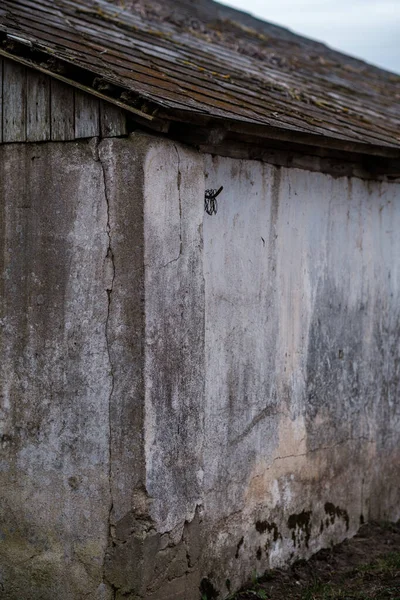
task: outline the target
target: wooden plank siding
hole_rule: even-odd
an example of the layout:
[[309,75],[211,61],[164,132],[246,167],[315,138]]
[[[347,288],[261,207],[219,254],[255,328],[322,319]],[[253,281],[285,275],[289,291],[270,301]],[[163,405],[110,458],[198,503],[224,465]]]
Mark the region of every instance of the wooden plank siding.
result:
[[49,140],[51,136],[50,112],[50,78],[43,74],[29,69],[27,72],[27,91],[26,104],[27,112],[26,116],[27,124],[27,141],[44,141]]
[[127,121],[125,111],[40,72],[5,58],[0,58],[0,143],[58,141],[67,141],[77,139],[95,137],[119,137],[127,134]]
[[0,144],[2,143],[3,139],[3,126],[2,124],[3,106],[3,58],[0,58]]
[[100,134],[100,120],[99,99],[89,95],[79,90],[75,90],[75,138],[79,138],[99,136]]
[[75,99],[74,101],[75,92],[74,88],[66,84],[55,79],[51,79],[51,138],[53,141],[64,140],[66,141],[75,139]]
[[3,135],[3,142],[22,142],[26,141],[26,123],[27,85],[26,67],[22,65],[14,63],[5,59],[3,67],[3,113],[2,117]]
[[100,125],[101,137],[119,137],[121,131],[126,132],[126,115],[124,111],[117,106],[100,101]]

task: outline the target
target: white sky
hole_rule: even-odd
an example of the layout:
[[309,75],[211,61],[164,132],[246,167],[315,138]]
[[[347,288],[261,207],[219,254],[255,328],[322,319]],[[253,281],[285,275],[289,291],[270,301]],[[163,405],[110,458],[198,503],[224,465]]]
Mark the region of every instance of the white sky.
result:
[[311,38],[322,41],[334,48],[400,74],[400,0],[220,0],[224,3],[290,29]]

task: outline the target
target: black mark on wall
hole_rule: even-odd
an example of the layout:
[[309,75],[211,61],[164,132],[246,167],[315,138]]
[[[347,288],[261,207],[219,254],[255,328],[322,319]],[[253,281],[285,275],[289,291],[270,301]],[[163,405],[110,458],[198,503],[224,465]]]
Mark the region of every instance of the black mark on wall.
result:
[[292,531],[292,538],[294,546],[299,546],[303,539],[307,548],[308,548],[311,534],[311,519],[312,511],[303,511],[300,513],[291,515],[288,520],[288,526]]
[[240,558],[239,557],[239,553],[240,549],[242,546],[244,542],[244,538],[242,537],[238,543],[237,546],[235,556],[236,559]]
[[255,525],[257,531],[261,534],[265,533],[267,531],[273,534],[273,540],[276,542],[281,536],[278,529],[278,528],[275,522],[270,523],[267,521],[257,521]]
[[347,511],[329,502],[326,502],[324,508],[326,513],[329,517],[330,524],[334,525],[336,517],[343,519],[346,525],[346,530],[350,529],[349,528],[349,516]]

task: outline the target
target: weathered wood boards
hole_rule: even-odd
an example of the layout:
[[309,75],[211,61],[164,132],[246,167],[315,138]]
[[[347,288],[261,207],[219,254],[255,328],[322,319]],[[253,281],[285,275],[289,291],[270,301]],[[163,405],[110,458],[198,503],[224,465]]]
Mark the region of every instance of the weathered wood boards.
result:
[[74,96],[75,92],[74,88],[55,79],[51,79],[51,138],[53,141],[62,140],[70,140],[75,139]]
[[96,136],[107,137],[116,137],[127,134],[126,116],[123,110],[39,72],[11,60],[0,58],[0,143],[54,141],[65,141]]
[[26,68],[20,65],[5,60],[3,66],[3,116],[2,120],[3,136],[3,142],[21,142],[26,141],[26,100],[27,96],[26,83]]
[[51,135],[50,106],[50,92],[51,82],[49,77],[45,75],[29,69],[26,72],[26,135],[27,141],[44,141],[50,139]]

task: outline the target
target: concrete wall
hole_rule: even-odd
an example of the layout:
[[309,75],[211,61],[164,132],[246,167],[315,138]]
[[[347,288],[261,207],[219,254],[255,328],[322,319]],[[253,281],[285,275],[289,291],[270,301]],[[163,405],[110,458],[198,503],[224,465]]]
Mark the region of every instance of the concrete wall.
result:
[[11,600],[34,598],[84,598],[109,598],[102,574],[104,554],[108,542],[109,482],[109,399],[112,383],[105,331],[108,311],[106,258],[108,245],[107,211],[101,165],[94,160],[90,145],[83,143],[0,146],[0,225],[1,229],[0,278],[1,293],[0,336],[1,409],[0,528],[1,597]]
[[207,157],[206,162],[207,186],[215,188],[224,185],[217,216],[204,218],[204,235],[206,387],[205,399],[204,506],[209,529],[208,569],[219,590],[224,588],[222,574],[212,567],[215,556],[223,557],[226,573],[233,573],[235,584],[255,569],[259,572],[297,557],[304,556],[354,533],[365,519],[399,519],[400,345],[400,185],[391,183],[371,183],[297,170],[282,169],[253,162]]
[[[7,600],[65,599],[120,600],[196,600],[200,589],[220,598],[242,583],[252,574],[309,554],[354,533],[363,519],[400,517],[398,483],[400,409],[398,400],[400,380],[400,241],[400,184],[366,182],[242,161],[204,156],[172,142],[137,134],[128,139],[0,147],[1,273],[1,428],[0,587]],[[204,214],[204,189],[224,186],[217,216]]]
[[1,387],[0,552],[0,596],[8,600],[109,599],[115,596],[105,576],[105,556],[112,543],[114,516],[125,515],[141,495],[144,482],[143,415],[143,301],[143,208],[142,199],[143,161],[139,144],[123,140],[98,143],[93,140],[80,142],[13,145],[0,146],[1,302]]

